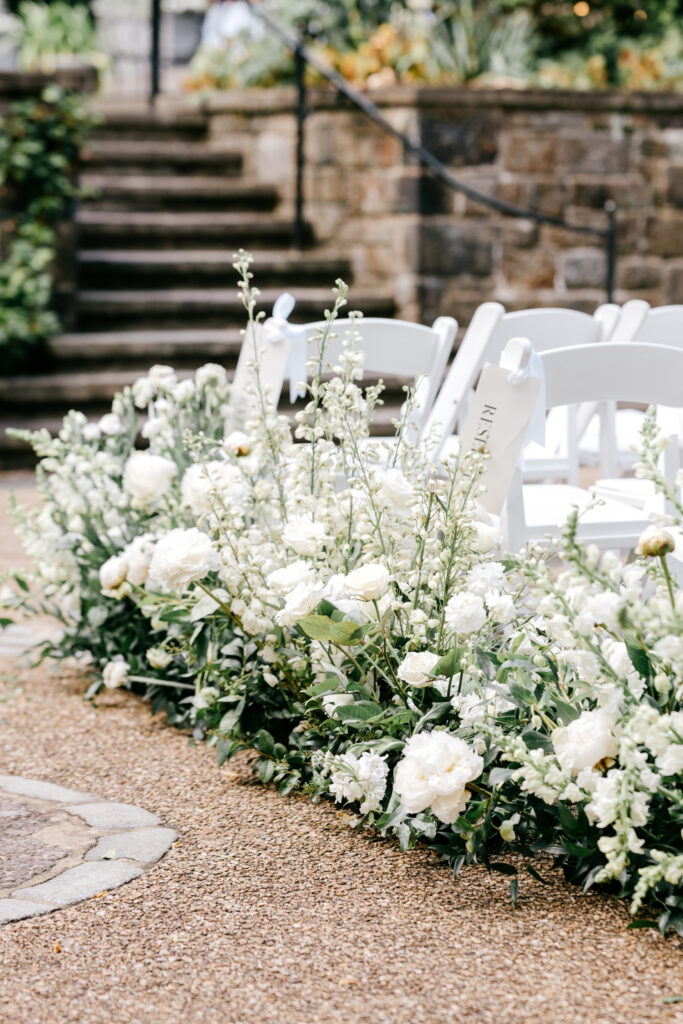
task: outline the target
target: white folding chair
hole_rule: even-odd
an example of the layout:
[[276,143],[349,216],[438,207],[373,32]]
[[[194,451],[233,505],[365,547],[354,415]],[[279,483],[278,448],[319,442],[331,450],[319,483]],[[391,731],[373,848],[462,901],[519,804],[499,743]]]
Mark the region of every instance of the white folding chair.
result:
[[[416,381],[415,399],[410,411],[409,434],[416,439],[421,432],[443,378],[457,332],[457,321],[450,317],[439,317],[431,327],[395,319],[383,318],[341,319],[334,321],[326,342],[323,371],[328,371],[339,362],[346,333],[352,328],[359,333],[362,340],[359,346],[364,353],[364,371],[393,378],[404,378],[410,385]],[[308,360],[316,357],[316,338],[320,329],[326,326],[325,322],[306,324]]]
[[[611,343],[606,345],[582,346],[552,350],[541,354],[545,373],[546,405],[548,409],[587,402],[618,401],[683,408],[683,348],[635,343]],[[521,474],[517,471],[504,512],[504,532],[507,546],[514,550],[531,541],[541,541],[549,534],[555,535],[574,504],[583,513],[579,521],[578,536],[582,541],[609,548],[631,549],[651,521],[644,511],[614,499],[589,508],[593,499],[590,492],[571,485],[523,484]],[[675,472],[674,462],[670,460],[667,474],[671,480]]]
[[[593,316],[578,311],[561,308],[540,308],[506,313],[501,303],[489,302],[480,306],[476,311],[426,422],[423,436],[436,442],[431,456],[436,461],[457,447],[457,439],[450,440],[449,436],[461,425],[466,414],[473,389],[484,362],[497,363],[506,344],[514,337],[526,337],[538,353],[552,349],[595,344],[608,339],[618,320],[619,307],[609,304],[599,307]],[[556,409],[550,414],[546,424],[547,438],[545,446],[531,443],[524,452],[524,474],[527,479],[567,478],[571,483],[578,483],[578,462],[576,458],[577,435],[574,412]]]

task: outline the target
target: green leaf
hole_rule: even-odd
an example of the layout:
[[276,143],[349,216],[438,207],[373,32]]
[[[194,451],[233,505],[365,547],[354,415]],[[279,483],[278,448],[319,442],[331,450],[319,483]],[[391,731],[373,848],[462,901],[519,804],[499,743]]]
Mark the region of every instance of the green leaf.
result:
[[582,834],[583,829],[567,805],[560,802],[557,805],[558,813],[562,826],[566,834],[573,838],[577,837]]
[[230,758],[233,750],[233,740],[228,737],[224,738],[220,738],[216,745],[216,754],[218,767],[222,766],[223,763]]
[[460,671],[460,663],[462,658],[463,648],[455,647],[440,659],[435,666],[433,671],[435,676],[442,676],[450,678]]
[[336,622],[328,616],[315,614],[311,614],[299,620],[296,625],[310,638],[324,643],[331,643],[342,646],[354,645],[361,642],[362,633],[361,628],[357,623],[347,620]]
[[535,879],[545,885],[552,884],[549,880],[544,879],[537,870],[530,865],[526,865],[526,871]]
[[658,927],[657,922],[644,919],[637,919],[629,923],[626,929],[630,930],[647,929],[645,928],[657,929]]
[[511,880],[509,888],[511,900],[514,908],[517,908],[518,903],[519,887],[519,879],[516,877]]
[[653,675],[652,665],[649,658],[646,653],[641,647],[626,641],[626,645],[630,659],[635,669],[641,677],[648,679]]
[[338,719],[346,724],[350,724],[354,722],[366,722],[371,720],[383,712],[383,708],[374,702],[361,700],[357,701],[352,704],[339,707],[335,710],[335,714]]
[[579,710],[572,705],[568,703],[555,698],[554,703],[557,710],[558,716],[563,725],[567,725],[578,718],[580,714]]
[[516,868],[513,866],[504,862],[491,862],[488,866],[490,870],[509,876],[517,876],[518,872]]
[[274,740],[271,734],[266,729],[261,729],[254,738],[254,746],[261,752],[267,755],[272,755],[274,750]]

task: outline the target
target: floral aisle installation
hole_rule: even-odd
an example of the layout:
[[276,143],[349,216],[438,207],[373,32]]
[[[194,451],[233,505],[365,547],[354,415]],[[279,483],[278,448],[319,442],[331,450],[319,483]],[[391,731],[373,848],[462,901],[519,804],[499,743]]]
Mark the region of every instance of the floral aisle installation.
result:
[[[475,860],[509,876],[512,899],[517,901],[520,865],[539,879],[538,854],[549,853],[584,889],[603,884],[630,901],[638,922],[683,932],[683,598],[666,565],[674,541],[664,526],[652,527],[632,565],[576,543],[576,519],[569,520],[558,546],[499,556],[499,531],[478,504],[483,453],[433,468],[427,452],[400,436],[389,457],[367,440],[382,385],[363,388],[360,313],[329,380],[325,352],[347,289],[338,281],[307,386],[308,402],[292,429],[260,387],[259,365],[253,367],[248,414],[237,419],[222,370],[205,366],[192,381],[178,382],[171,369],[158,367],[115,400],[112,414],[93,427],[72,412],[59,439],[35,436],[45,508],[34,519],[17,510],[18,531],[37,563],[34,581],[16,580],[41,598],[15,592],[6,602],[41,608],[58,604],[65,637],[50,655],[88,657],[97,676],[88,693],[102,686],[136,688],[217,750],[218,763],[248,749],[262,782],[355,806],[358,825],[396,835],[403,849],[427,842],[457,872]],[[236,265],[252,330],[261,320],[248,255],[240,253]],[[644,429],[642,473],[664,486],[656,467],[660,446],[652,416]],[[134,451],[138,417],[145,407],[148,451]]]

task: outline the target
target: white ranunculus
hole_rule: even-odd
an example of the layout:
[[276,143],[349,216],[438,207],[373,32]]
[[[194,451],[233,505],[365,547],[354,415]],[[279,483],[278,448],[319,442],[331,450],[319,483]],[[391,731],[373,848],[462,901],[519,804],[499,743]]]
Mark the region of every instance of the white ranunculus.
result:
[[253,446],[252,440],[247,434],[240,431],[233,431],[223,440],[222,445],[225,451],[229,454],[240,457],[249,455],[251,453]]
[[147,584],[149,589],[178,594],[183,594],[192,583],[201,580],[220,567],[219,556],[209,537],[194,527],[189,529],[175,528],[165,535],[157,542],[151,560]]
[[116,596],[116,590],[123,584],[127,577],[128,565],[126,558],[120,555],[111,557],[99,568],[99,578],[103,593],[107,596]]
[[315,609],[322,598],[323,583],[300,583],[287,595],[284,608],[275,616],[277,624],[283,627],[293,626],[297,621],[307,615]]
[[129,583],[138,586],[143,586],[147,580],[151,558],[154,548],[154,542],[148,534],[136,538],[124,549],[123,556],[127,563],[127,570],[126,577]]
[[344,585],[349,596],[358,600],[365,601],[377,600],[385,594],[389,586],[390,580],[390,574],[383,564],[376,562],[372,562],[355,569],[346,576]]
[[124,469],[123,484],[124,488],[128,494],[143,505],[152,506],[167,492],[176,473],[176,465],[169,459],[147,452],[134,452],[127,461]]
[[390,506],[398,510],[406,510],[415,502],[415,492],[413,486],[400,469],[394,468],[378,472],[377,477],[380,483],[382,495]]
[[486,612],[482,598],[477,595],[467,592],[462,592],[453,596],[446,605],[445,620],[450,629],[459,634],[466,635],[475,632],[483,626],[486,620]]
[[429,652],[409,652],[398,668],[397,677],[412,686],[423,687],[431,685],[433,681],[432,677],[436,666],[440,660],[440,656]]
[[606,758],[615,758],[617,751],[617,740],[613,733],[614,725],[614,718],[602,709],[582,712],[579,717],[566,726],[556,729],[552,734],[552,742],[560,764],[575,777],[584,769],[592,768]]
[[103,681],[106,688],[114,689],[125,684],[127,680],[130,666],[121,655],[117,655],[114,659],[106,664],[103,670]]
[[337,694],[329,694],[322,697],[321,701],[326,714],[331,718],[336,717],[335,713],[340,706],[348,706],[354,702],[354,698],[352,694],[348,693],[339,693]]
[[266,581],[271,590],[280,597],[285,597],[299,585],[310,583],[314,577],[314,573],[310,564],[302,560],[297,560],[289,565],[274,571],[267,576]]
[[229,463],[215,460],[205,463],[198,463],[191,466],[186,470],[181,483],[181,493],[183,504],[191,510],[192,514],[198,518],[212,512],[212,499],[221,504],[241,504],[245,495],[245,482],[239,470]]
[[402,803],[410,813],[417,813],[430,807],[437,818],[447,824],[453,823],[464,810],[471,794],[465,787],[481,775],[484,765],[482,757],[471,749],[464,740],[445,732],[419,733],[410,738],[405,745],[403,756],[396,769],[394,788]]
[[322,524],[315,522],[306,516],[301,516],[290,519],[283,532],[283,539],[286,545],[293,549],[297,554],[305,556],[314,556],[320,552],[326,538],[325,530]]

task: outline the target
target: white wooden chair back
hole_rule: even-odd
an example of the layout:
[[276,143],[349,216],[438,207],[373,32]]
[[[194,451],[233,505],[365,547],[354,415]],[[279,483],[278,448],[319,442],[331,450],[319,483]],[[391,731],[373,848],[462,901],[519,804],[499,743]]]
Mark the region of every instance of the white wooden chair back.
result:
[[647,309],[633,334],[631,340],[638,343],[664,345],[683,348],[683,305],[669,305]]
[[600,307],[593,316],[578,311],[561,308],[539,308],[506,313],[501,303],[489,302],[481,305],[476,311],[425,424],[424,437],[433,436],[436,441],[433,458],[438,461],[446,437],[454,432],[456,426],[466,415],[469,400],[484,362],[498,363],[505,345],[514,337],[526,337],[538,353],[558,348],[592,344],[607,340],[614,328],[619,316],[619,307],[609,304]]
[[[578,346],[541,352],[545,375],[546,409],[586,402],[625,402],[683,408],[683,348],[630,342],[617,342],[604,345]],[[506,530],[509,543],[516,547],[536,537],[525,520],[525,504],[521,474],[516,473],[506,507]],[[596,534],[583,537],[608,546],[622,547],[633,544],[644,523],[635,521],[628,522],[623,515],[611,525],[603,516]],[[675,451],[665,467],[672,484],[678,459]],[[529,485],[524,489],[528,495],[547,493],[548,487]],[[569,488],[573,493],[579,489]]]
[[[418,379],[416,391],[413,421],[417,431],[421,430],[443,379],[446,367],[457,333],[457,321],[450,317],[439,317],[431,327],[400,320],[385,318],[365,318],[355,321],[340,319],[333,323],[325,346],[323,373],[339,363],[345,336],[350,329],[357,330],[363,340],[358,346],[364,352],[364,368],[367,373],[406,378],[409,383]],[[316,338],[319,330],[327,325],[323,321],[306,325],[308,334],[308,359],[314,359],[317,353]]]

